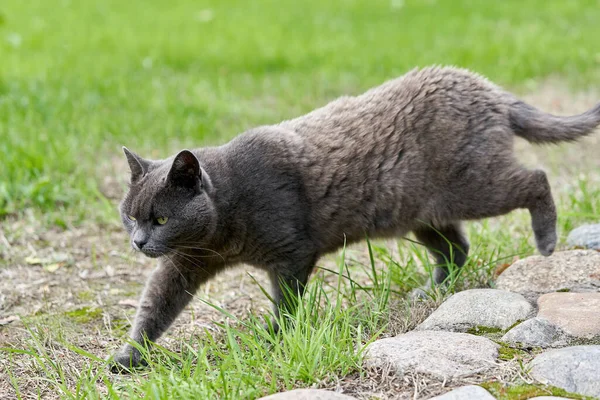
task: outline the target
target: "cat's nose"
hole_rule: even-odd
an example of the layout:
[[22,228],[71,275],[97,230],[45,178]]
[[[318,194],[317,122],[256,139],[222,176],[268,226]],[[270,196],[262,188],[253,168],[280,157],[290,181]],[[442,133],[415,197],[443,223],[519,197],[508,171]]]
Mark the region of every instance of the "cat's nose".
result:
[[139,240],[141,239],[137,239],[133,241],[135,245],[140,251],[142,249],[147,242],[147,240],[145,239]]

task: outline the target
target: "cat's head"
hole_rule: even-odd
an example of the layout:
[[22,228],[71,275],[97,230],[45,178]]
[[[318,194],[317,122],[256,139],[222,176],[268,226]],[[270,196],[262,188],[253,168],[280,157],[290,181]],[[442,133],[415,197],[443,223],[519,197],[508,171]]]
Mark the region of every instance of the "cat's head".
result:
[[211,186],[209,177],[201,167],[198,159],[191,151],[183,150],[174,157],[160,161],[144,159],[123,147],[131,172],[131,179],[128,191],[120,205],[121,220],[130,236],[132,247],[150,257],[158,257],[172,253],[184,252],[209,243],[217,225],[217,217],[215,207],[209,195]]

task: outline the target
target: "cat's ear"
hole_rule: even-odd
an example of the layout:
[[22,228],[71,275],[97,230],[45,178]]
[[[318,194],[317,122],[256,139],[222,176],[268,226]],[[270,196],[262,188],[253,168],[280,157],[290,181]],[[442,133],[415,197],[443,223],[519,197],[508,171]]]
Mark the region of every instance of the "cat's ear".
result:
[[148,172],[149,162],[129,150],[123,146],[123,151],[127,159],[131,172],[131,182],[133,183],[141,178]]
[[181,150],[175,157],[172,166],[168,175],[168,180],[175,185],[185,187],[199,191],[202,184],[202,170],[199,162],[196,156],[190,150]]

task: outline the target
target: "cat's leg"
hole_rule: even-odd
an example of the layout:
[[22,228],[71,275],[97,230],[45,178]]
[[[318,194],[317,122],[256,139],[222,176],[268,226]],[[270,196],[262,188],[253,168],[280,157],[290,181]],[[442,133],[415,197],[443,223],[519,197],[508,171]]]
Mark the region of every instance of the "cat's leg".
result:
[[[143,345],[146,340],[154,341],[160,337],[190,301],[201,283],[214,275],[215,270],[193,258],[174,255],[160,260],[159,265],[149,279],[143,292],[130,335],[132,340]],[[114,363],[111,367],[112,372],[123,372],[124,368],[133,368],[144,364],[140,351],[130,344],[125,344],[114,356]]]
[[536,245],[541,254],[545,256],[551,255],[554,251],[557,240],[556,226],[557,222],[557,214],[555,205],[552,197],[550,185],[545,172],[540,170],[532,170],[520,169],[513,180],[514,184],[513,190],[514,208],[528,208],[532,219],[532,227],[536,241]]
[[456,205],[456,214],[465,219],[478,219],[502,215],[519,208],[525,208],[529,210],[532,220],[532,225],[537,247],[541,254],[545,256],[551,255],[555,249],[557,238],[556,230],[557,214],[546,173],[540,170],[529,170],[519,166],[510,165],[499,168],[489,168],[494,173],[486,178],[494,184],[484,188],[472,188],[473,197],[464,199]]
[[435,284],[440,284],[445,281],[449,273],[448,264],[453,263],[459,268],[463,266],[466,261],[469,249],[469,243],[463,232],[462,227],[460,222],[451,223],[439,228],[435,228],[424,225],[413,231],[418,241],[427,247],[435,259],[437,264],[433,274],[433,280]]
[[273,328],[276,332],[279,328],[277,320],[282,309],[289,313],[294,313],[303,294],[310,275],[315,265],[315,258],[301,262],[294,262],[277,264],[268,270],[272,288],[273,310],[274,318],[271,322]]

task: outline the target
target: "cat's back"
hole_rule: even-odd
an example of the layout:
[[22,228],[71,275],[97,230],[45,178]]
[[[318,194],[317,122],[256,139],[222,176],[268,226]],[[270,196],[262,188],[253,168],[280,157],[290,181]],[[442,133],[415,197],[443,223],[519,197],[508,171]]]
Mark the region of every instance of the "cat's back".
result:
[[[485,79],[466,70],[433,67],[413,71],[354,97],[342,97],[304,116],[275,125],[255,128],[239,136],[226,146],[228,160],[236,187],[249,193],[243,197],[251,204],[287,204],[286,209],[303,210],[308,214],[308,225],[323,248],[334,248],[339,242],[338,232],[345,232],[349,241],[362,239],[364,230],[374,233],[391,232],[417,218],[423,205],[423,199],[429,196],[427,174],[441,165],[450,166],[452,150],[460,141],[459,136],[472,134],[466,124],[474,118],[487,118],[501,107],[503,92]],[[297,193],[293,205],[286,195]]]
[[341,97],[303,116],[274,125],[254,128],[239,136],[228,145],[228,153],[239,167],[249,170],[271,167],[278,170],[288,170],[302,169],[307,177],[322,178],[324,170],[341,170],[360,173],[369,178],[383,170],[403,168],[399,158],[410,158],[416,162],[433,154],[448,154],[460,141],[460,136],[471,135],[469,124],[478,123],[478,119],[491,123],[506,123],[506,102],[511,99],[507,93],[481,76],[467,70],[453,67],[428,67],[421,69],[415,69],[398,78],[388,81],[357,96]]
[[420,69],[414,69],[402,76],[388,81],[357,96],[344,96],[332,101],[326,105],[298,118],[282,122],[280,125],[293,130],[311,140],[319,141],[319,145],[327,145],[326,137],[342,136],[345,141],[358,139],[362,136],[376,136],[393,123],[397,134],[409,133],[419,127],[419,121],[452,116],[458,113],[482,113],[507,102],[507,93],[480,75],[465,69],[433,66]]

